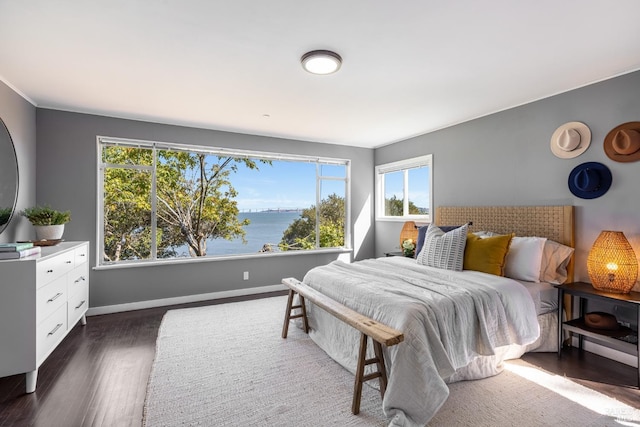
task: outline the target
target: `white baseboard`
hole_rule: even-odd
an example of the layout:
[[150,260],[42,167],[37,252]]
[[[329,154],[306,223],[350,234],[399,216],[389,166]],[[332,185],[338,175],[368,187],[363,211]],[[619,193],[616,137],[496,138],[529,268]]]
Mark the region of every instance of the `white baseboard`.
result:
[[106,306],[94,307],[88,309],[87,315],[91,316],[116,313],[172,305],[189,303],[241,296],[266,293],[289,289],[280,283],[276,285],[250,288],[201,294],[136,302]]
[[[604,346],[584,339],[583,344],[583,349],[593,353],[628,365],[634,367],[638,368],[638,358],[632,355],[613,349]],[[574,336],[572,340],[572,346],[578,348],[578,338]]]

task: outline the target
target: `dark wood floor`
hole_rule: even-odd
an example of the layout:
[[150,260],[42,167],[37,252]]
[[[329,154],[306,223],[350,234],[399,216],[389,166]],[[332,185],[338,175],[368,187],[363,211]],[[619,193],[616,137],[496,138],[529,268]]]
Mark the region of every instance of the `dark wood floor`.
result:
[[[250,299],[254,297],[244,297],[193,304],[150,309],[107,315],[90,317],[86,327],[77,325],[40,368],[36,393],[24,394],[25,384],[23,374],[0,379],[0,427],[13,426],[71,427],[82,426],[140,426],[141,422],[147,382],[154,357],[157,332],[163,316],[169,308],[191,307]],[[522,359],[552,372],[572,378],[581,383],[640,409],[640,392],[636,386],[637,373],[634,368],[586,352],[580,353],[574,349],[565,349],[561,360],[553,353],[526,354]],[[261,296],[272,296],[284,294],[279,292]]]

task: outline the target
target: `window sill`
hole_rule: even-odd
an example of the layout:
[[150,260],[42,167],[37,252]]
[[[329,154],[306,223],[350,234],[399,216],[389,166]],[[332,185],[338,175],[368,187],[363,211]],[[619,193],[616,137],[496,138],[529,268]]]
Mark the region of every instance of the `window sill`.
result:
[[346,253],[352,253],[354,249],[342,248],[330,248],[326,249],[299,251],[293,251],[270,253],[247,254],[192,258],[177,258],[162,260],[130,262],[121,262],[116,264],[96,265],[92,270],[107,270],[128,268],[149,267],[168,265],[183,264],[202,263],[226,261],[243,260],[270,257],[285,257],[326,254],[335,253],[341,254]]
[[413,221],[417,223],[431,223],[432,221],[429,216],[407,216],[403,217],[376,217],[375,221],[386,222],[400,222]]

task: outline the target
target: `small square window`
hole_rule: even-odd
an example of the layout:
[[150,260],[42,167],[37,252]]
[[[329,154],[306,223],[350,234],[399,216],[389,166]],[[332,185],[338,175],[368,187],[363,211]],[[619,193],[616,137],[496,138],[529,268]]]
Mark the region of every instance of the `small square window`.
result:
[[431,222],[432,200],[432,154],[420,157],[382,165],[376,166],[376,219],[381,220],[417,220],[427,222]]

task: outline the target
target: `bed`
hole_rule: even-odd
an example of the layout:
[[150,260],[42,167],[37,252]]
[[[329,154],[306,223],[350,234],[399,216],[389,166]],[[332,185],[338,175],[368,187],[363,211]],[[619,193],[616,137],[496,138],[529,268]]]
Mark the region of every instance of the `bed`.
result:
[[[484,378],[501,373],[503,360],[520,357],[526,351],[557,351],[557,295],[552,283],[547,283],[540,264],[549,261],[553,266],[560,265],[563,274],[553,274],[555,282],[572,280],[573,270],[572,254],[574,245],[573,206],[522,206],[516,207],[441,207],[436,210],[435,224],[455,227],[472,222],[463,231],[478,234],[479,243],[468,244],[466,250],[501,240],[506,235],[513,236],[508,244],[513,267],[519,262],[538,263],[539,280],[528,280],[528,275],[512,269],[510,277],[470,270],[456,271],[430,266],[411,258],[389,257],[359,261],[349,264],[337,261],[309,270],[302,282],[344,305],[404,333],[406,342],[384,349],[389,379],[383,401],[383,408],[391,426],[424,426],[448,398],[448,382]],[[353,373],[356,367],[358,334],[355,330],[309,303],[307,309],[311,338],[331,357]],[[517,259],[517,249],[534,240],[533,235],[547,259],[531,261],[531,252],[522,251]],[[553,244],[553,250],[562,247],[563,261],[556,263],[555,252],[546,250]],[[462,228],[450,233],[461,233]]]

